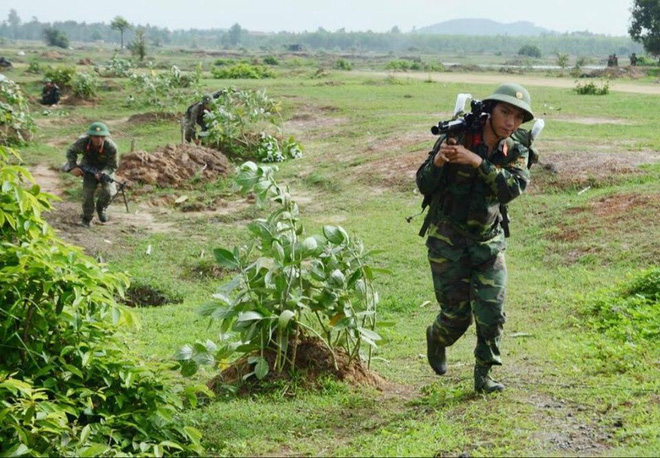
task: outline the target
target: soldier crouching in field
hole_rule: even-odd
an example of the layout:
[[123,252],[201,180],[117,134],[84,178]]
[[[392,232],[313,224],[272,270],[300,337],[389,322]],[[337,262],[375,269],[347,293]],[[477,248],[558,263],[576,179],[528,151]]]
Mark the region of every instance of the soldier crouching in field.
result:
[[48,78],[44,80],[44,86],[42,90],[42,97],[40,101],[41,104],[46,105],[52,106],[57,104],[60,100],[60,90],[58,86],[52,80]]
[[196,102],[188,107],[181,121],[183,135],[185,142],[193,142],[198,145],[200,144],[200,140],[197,135],[196,128],[199,124],[202,132],[208,131],[208,127],[204,118],[205,113],[210,110],[211,106],[212,97],[208,95],[205,95],[200,102]]
[[427,247],[436,298],[440,306],[440,313],[426,331],[428,363],[439,376],[447,371],[446,348],[454,344],[467,330],[474,320],[476,328],[477,342],[475,350],[474,387],[476,392],[487,393],[502,391],[505,387],[491,378],[490,373],[492,365],[501,365],[500,340],[505,320],[504,304],[507,275],[504,254],[506,243],[502,207],[523,193],[529,182],[528,158],[529,152],[526,146],[510,138],[522,124],[534,118],[529,91],[517,84],[503,84],[490,96],[483,100],[485,116],[474,132],[440,137],[428,158],[417,171],[417,185],[421,193],[432,198],[425,225],[428,229]]
[[[100,122],[93,122],[87,132],[70,146],[66,153],[67,163],[61,168],[65,172],[69,172],[76,176],[83,176],[83,197],[81,226],[90,227],[95,208],[101,222],[108,222],[107,208],[112,198],[116,193],[116,187],[114,181],[114,173],[118,167],[117,158],[117,146],[113,141],[107,138],[110,134],[106,125]],[[95,204],[94,200],[96,190],[99,184],[102,186]],[[82,155],[81,163],[77,163],[77,155]]]

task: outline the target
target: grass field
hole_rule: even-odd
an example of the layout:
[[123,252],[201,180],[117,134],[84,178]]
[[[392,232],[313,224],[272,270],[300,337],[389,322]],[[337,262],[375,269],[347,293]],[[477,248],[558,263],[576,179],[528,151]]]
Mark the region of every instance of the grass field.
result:
[[[371,248],[381,250],[373,262],[392,273],[378,275],[375,281],[381,299],[379,314],[396,325],[380,330],[385,341],[376,351],[370,368],[386,380],[379,389],[349,385],[327,379],[318,391],[308,391],[294,382],[265,394],[214,400],[185,412],[183,420],[200,428],[210,455],[437,456],[651,456],[660,455],[660,360],[658,304],[651,322],[626,324],[655,330],[655,339],[616,338],[589,325],[591,304],[610,288],[659,263],[660,137],[657,132],[660,96],[651,80],[613,80],[608,96],[577,96],[572,77],[540,73],[505,76],[528,87],[537,116],[545,119],[547,125],[538,142],[541,163],[533,168],[530,191],[510,205],[512,234],[507,251],[509,277],[502,365],[494,375],[508,387],[501,395],[486,397],[472,393],[473,351],[476,339],[472,329],[449,350],[449,373],[437,378],[426,364],[424,330],[437,313],[423,239],[417,236],[422,216],[407,224],[405,217],[418,212],[422,197],[415,191],[414,173],[434,141],[429,127],[450,116],[457,92],[469,92],[477,98],[486,97],[504,77],[501,73],[397,73],[374,70],[337,71],[310,65],[290,69],[283,63],[275,78],[260,80],[214,80],[204,72],[203,91],[229,86],[263,90],[282,102],[285,133],[292,133],[305,149],[303,158],[279,164],[278,181],[289,186],[309,234],[328,224],[339,224]],[[59,227],[60,235],[106,261],[112,269],[128,272],[134,283],[158,289],[172,299],[168,305],[137,308],[143,328],[124,337],[134,352],[146,360],[171,360],[176,350],[184,344],[216,338],[219,330],[196,313],[226,277],[211,268],[213,248],[234,246],[248,239],[245,224],[267,212],[247,205],[228,179],[217,183],[202,183],[184,193],[223,198],[223,210],[182,213],[175,207],[157,204],[157,196],[182,194],[180,189],[131,194],[131,208],[140,215],[129,224],[120,201],[110,208],[113,224],[84,229]],[[95,120],[106,121],[122,153],[134,142],[145,152],[180,139],[177,121],[127,122],[136,110],[121,106],[127,94],[126,79],[113,78],[119,90],[103,92],[95,102],[75,105],[62,104],[45,116],[35,103],[33,115],[40,129],[34,142],[19,151],[29,167],[55,167],[64,162],[65,148]],[[79,183],[70,176],[57,176],[46,185],[64,196],[61,205],[77,206],[80,198]],[[37,100],[41,77],[24,73],[25,63],[5,73]],[[195,60],[174,54],[158,58],[190,70]],[[216,374],[208,368],[193,377],[204,382]],[[65,56],[73,62],[87,54],[83,49]],[[51,62],[38,47],[34,54],[46,64]],[[94,60],[110,57],[97,49]],[[193,383],[176,375],[177,383]]]

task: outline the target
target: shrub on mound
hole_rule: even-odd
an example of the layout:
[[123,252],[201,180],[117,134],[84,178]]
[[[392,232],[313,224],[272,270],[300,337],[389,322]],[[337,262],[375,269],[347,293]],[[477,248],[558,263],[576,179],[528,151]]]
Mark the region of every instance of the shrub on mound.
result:
[[[115,303],[115,296],[121,296],[129,283],[125,275],[112,272],[86,255],[78,248],[62,242],[42,218],[41,213],[50,210],[52,196],[42,193],[26,169],[11,164],[11,150],[0,147],[0,283],[0,428],[0,455],[67,455],[80,456],[129,454],[202,453],[199,431],[180,424],[176,417],[184,399],[170,386],[164,368],[138,363],[125,349],[116,335],[121,326],[134,324],[132,314]],[[195,400],[194,393],[186,392],[191,403]]]

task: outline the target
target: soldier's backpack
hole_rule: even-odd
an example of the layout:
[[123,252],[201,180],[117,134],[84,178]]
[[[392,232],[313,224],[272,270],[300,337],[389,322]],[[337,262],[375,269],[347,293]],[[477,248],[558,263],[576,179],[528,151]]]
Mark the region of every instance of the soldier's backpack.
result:
[[[528,169],[539,161],[539,155],[537,150],[533,145],[534,141],[537,139],[544,127],[544,119],[537,119],[531,130],[521,128],[517,129],[511,136],[513,140],[520,143],[527,148],[529,152],[528,161]],[[506,237],[510,237],[508,209],[506,204],[500,204],[501,224]],[[422,169],[432,160],[440,145],[440,138],[434,145],[427,158],[419,167],[415,175],[418,176]],[[433,195],[423,195],[423,200],[421,206],[421,211],[417,214],[405,218],[410,223],[415,216],[422,214],[431,203]],[[419,233],[420,237],[424,237],[430,223],[430,213],[428,213],[425,218]]]

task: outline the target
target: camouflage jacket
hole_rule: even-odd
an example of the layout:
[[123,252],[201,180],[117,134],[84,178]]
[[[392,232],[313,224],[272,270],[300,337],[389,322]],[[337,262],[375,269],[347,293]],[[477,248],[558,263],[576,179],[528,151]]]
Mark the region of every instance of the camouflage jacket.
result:
[[118,167],[117,148],[116,144],[108,138],[105,138],[103,144],[98,151],[92,145],[89,136],[86,135],[81,137],[72,144],[67,151],[66,155],[69,169],[75,167],[78,155],[82,155],[81,164],[89,166],[109,175],[115,172]]
[[[421,193],[432,198],[427,216],[430,237],[442,239],[451,244],[452,237],[459,237],[468,242],[485,242],[492,240],[495,250],[504,249],[504,239],[501,225],[500,205],[508,203],[520,195],[527,187],[530,177],[527,165],[528,159],[528,148],[510,138],[501,141],[497,148],[488,155],[487,146],[477,140],[469,149],[483,158],[482,164],[476,169],[468,165],[446,164],[442,167],[433,166],[433,151],[417,172],[417,185]],[[459,142],[465,143],[465,138],[458,138]],[[445,139],[439,138],[437,145]]]
[[204,117],[205,112],[204,105],[198,102],[188,107],[185,114],[186,122],[189,126],[199,125],[202,131],[207,131],[207,126]]

